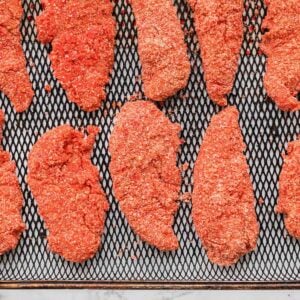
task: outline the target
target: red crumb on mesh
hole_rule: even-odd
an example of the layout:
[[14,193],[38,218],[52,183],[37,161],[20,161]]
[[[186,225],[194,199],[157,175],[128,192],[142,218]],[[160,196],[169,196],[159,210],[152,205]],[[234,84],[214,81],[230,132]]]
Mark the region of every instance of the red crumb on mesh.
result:
[[196,230],[200,238],[210,260],[217,264],[225,266],[233,264],[243,255],[255,249],[258,236],[259,229],[254,207],[255,201],[247,164],[243,152],[245,147],[238,122],[238,111],[233,107],[229,107],[213,117],[205,135],[194,170],[194,187],[192,203],[193,204],[192,215]]
[[29,106],[32,100],[33,92],[29,78],[26,69],[26,64],[21,42],[22,40],[20,29],[21,20],[23,12],[20,0],[12,0],[8,1],[0,1],[0,89],[10,100],[13,104],[16,111],[21,112],[25,111]]
[[186,193],[181,194],[180,199],[182,202],[190,202],[192,199],[192,194],[189,192],[184,192]]
[[264,204],[264,200],[261,196],[258,201],[259,205],[263,205]]
[[114,110],[117,106],[116,101],[112,101],[111,106]]
[[297,99],[297,94],[300,90],[300,6],[298,0],[269,0],[267,4],[268,6],[267,15],[263,22],[263,28],[269,30],[263,36],[261,45],[261,49],[267,56],[266,73],[264,79],[264,85],[268,94],[273,101],[277,104],[279,108],[285,111],[294,111],[300,109],[300,103]]
[[219,105],[224,106],[227,104],[226,96],[231,92],[238,65],[239,54],[243,38],[243,0],[188,0],[193,12],[195,23],[196,32],[198,36],[207,91],[210,98]]
[[283,155],[284,162],[280,176],[279,181],[279,195],[278,204],[276,208],[277,213],[280,213],[284,214],[285,225],[289,234],[296,238],[300,239],[300,176],[299,178],[300,170],[300,142],[299,138],[295,141],[293,141],[288,144],[287,155]]
[[180,170],[182,171],[186,171],[189,167],[189,163],[188,162],[184,162],[186,163],[180,165]]
[[176,157],[180,142],[178,135],[180,131],[180,125],[171,123],[153,103],[142,101],[126,102],[116,117],[115,125],[110,140],[109,149],[111,156],[110,171],[112,178],[114,191],[121,208],[131,227],[140,238],[162,250],[172,250],[178,248],[178,241],[172,229],[175,214],[177,210],[180,187],[180,171],[176,166]]
[[112,101],[111,106],[113,109],[122,107],[122,102],[120,101]]
[[48,242],[51,250],[59,254],[69,261],[77,262],[81,262],[92,257],[97,251],[100,245],[100,240],[104,225],[105,217],[105,212],[108,208],[108,204],[99,182],[100,179],[98,170],[91,162],[90,158],[96,136],[99,130],[94,126],[87,127],[88,136],[85,138],[83,133],[74,129],[68,125],[63,125],[49,131],[42,136],[33,147],[29,155],[28,166],[28,183],[38,205],[39,213],[43,217],[46,226],[49,231]]
[[[6,252],[15,248],[18,243],[25,226],[21,218],[21,213],[23,198],[16,175],[16,167],[14,162],[10,160],[10,156],[8,152],[4,151],[1,146],[0,153],[0,208],[0,255]],[[0,109],[0,140],[2,140],[2,129],[4,122],[4,114]]]
[[127,96],[127,100],[130,101],[135,101],[139,99],[140,99],[139,94],[140,93],[134,93],[132,94]]
[[70,100],[74,102],[84,110],[89,111],[98,109],[106,96],[105,87],[109,80],[109,72],[112,70],[114,55],[115,21],[112,15],[113,7],[112,3],[108,0],[99,1],[85,0],[87,1],[77,0],[68,1],[62,0],[44,0],[44,9],[36,21],[38,30],[38,37],[41,42],[46,43],[52,43],[52,51],[50,56],[55,75],[65,89]]
[[47,93],[49,93],[51,90],[51,86],[48,84],[46,84],[44,88]]
[[184,34],[174,6],[172,0],[132,0],[131,4],[136,21],[138,36],[138,51],[142,66],[142,78],[144,85],[144,90],[146,97],[156,101],[160,101],[172,96],[187,85],[190,72],[190,65],[187,53],[187,48],[184,41]]

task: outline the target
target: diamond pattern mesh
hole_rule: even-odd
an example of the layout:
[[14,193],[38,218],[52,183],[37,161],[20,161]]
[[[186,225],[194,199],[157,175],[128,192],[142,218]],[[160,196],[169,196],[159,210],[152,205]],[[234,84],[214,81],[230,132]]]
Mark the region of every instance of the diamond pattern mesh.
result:
[[[107,99],[99,110],[91,113],[82,112],[75,104],[68,102],[64,91],[53,75],[48,55],[51,47],[40,45],[36,40],[36,31],[34,21],[30,17],[39,13],[41,6],[36,0],[23,0],[24,16],[21,29],[28,70],[35,92],[33,103],[26,112],[16,114],[6,96],[0,93],[0,104],[6,115],[3,143],[4,148],[9,151],[16,162],[18,176],[24,196],[23,218],[27,226],[19,245],[16,249],[0,257],[0,280],[151,280],[254,281],[300,280],[299,242],[288,235],[284,227],[282,216],[274,214],[274,208],[278,194],[278,178],[282,163],[281,155],[289,141],[293,140],[300,131],[300,113],[284,113],[278,110],[268,98],[263,87],[262,77],[264,73],[265,59],[258,51],[258,42],[261,37],[260,26],[266,10],[261,0],[245,0],[244,20],[246,27],[238,71],[232,93],[229,98],[230,104],[237,106],[240,112],[240,124],[247,147],[246,155],[250,168],[257,205],[256,210],[261,229],[257,250],[241,259],[236,265],[226,268],[222,268],[210,263],[195,233],[191,218],[191,203],[182,202],[175,219],[174,229],[180,242],[180,248],[176,251],[164,253],[144,243],[132,232],[119,208],[112,191],[112,183],[108,169],[109,160],[108,141],[114,116],[120,105],[130,98],[133,93],[143,96],[140,74],[141,68],[137,52],[137,35],[132,10],[126,0],[114,0],[114,12],[118,25],[118,30],[115,51],[115,64],[107,90]],[[102,129],[94,149],[92,160],[98,167],[102,177],[102,185],[110,203],[110,209],[107,216],[102,248],[93,259],[81,264],[70,263],[47,250],[46,233],[43,222],[37,213],[37,206],[26,184],[27,162],[27,154],[40,135],[50,129],[66,122],[77,128],[90,124],[99,125]],[[192,192],[192,171],[203,135],[213,114],[220,110],[208,97],[206,92],[198,46],[190,10],[184,0],[174,0],[185,33],[192,70],[187,88],[165,102],[157,104],[172,121],[179,122],[183,128],[182,137],[185,141],[178,157],[178,164],[188,163],[188,168],[182,174],[182,192]],[[52,87],[51,92],[46,92],[44,87],[47,83]],[[264,200],[264,204],[259,204],[260,197]]]

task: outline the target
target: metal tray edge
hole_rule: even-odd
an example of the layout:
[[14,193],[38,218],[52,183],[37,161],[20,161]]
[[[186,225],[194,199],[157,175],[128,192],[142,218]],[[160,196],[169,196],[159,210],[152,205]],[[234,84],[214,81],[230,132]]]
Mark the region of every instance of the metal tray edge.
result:
[[285,282],[285,281],[259,281],[239,282],[241,281],[233,282],[223,282],[185,281],[177,282],[179,281],[168,281],[164,282],[158,281],[0,281],[0,289],[40,289],[44,288],[51,289],[223,289],[235,289],[239,290],[244,289],[300,289],[300,281]]

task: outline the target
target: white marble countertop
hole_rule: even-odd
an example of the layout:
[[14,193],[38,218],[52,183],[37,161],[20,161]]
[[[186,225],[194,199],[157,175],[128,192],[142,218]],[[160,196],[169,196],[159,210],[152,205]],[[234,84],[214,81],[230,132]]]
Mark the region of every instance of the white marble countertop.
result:
[[121,300],[198,300],[202,299],[209,300],[222,300],[226,299],[231,300],[293,300],[300,300],[300,291],[289,290],[259,291],[190,291],[182,290],[178,291],[158,290],[147,291],[141,290],[0,290],[0,300],[53,300],[51,299],[73,300]]

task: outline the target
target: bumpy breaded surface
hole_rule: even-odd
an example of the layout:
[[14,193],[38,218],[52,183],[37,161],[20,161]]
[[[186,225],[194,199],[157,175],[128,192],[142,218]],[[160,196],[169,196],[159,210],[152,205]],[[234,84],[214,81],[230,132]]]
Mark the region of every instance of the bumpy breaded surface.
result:
[[160,101],[172,96],[187,85],[188,80],[190,73],[190,65],[187,53],[187,47],[184,41],[184,34],[179,20],[176,15],[176,10],[173,4],[172,0],[131,0],[130,2],[134,12],[138,34],[138,51],[142,67],[142,79],[144,86],[145,95],[152,100]]
[[238,122],[238,111],[233,107],[228,107],[213,117],[205,135],[194,169],[194,188],[192,196],[192,215],[194,224],[203,246],[206,250],[209,259],[214,263],[225,266],[233,264],[243,255],[255,249],[258,236],[259,229],[254,207],[255,201],[246,159],[243,153],[245,148]]
[[199,42],[201,52],[202,64],[204,72],[204,76],[209,97],[217,104],[223,106],[227,105],[227,95],[231,92],[238,67],[239,54],[243,38],[243,22],[242,18],[243,12],[243,0],[188,0],[193,12],[195,27]]
[[10,0],[8,1],[0,1],[0,90],[9,98],[17,112],[25,111],[29,106],[32,100],[33,92],[27,71],[26,70],[26,66],[25,57],[22,48],[22,39],[20,31],[21,20],[23,12],[21,0]]
[[113,182],[113,187],[115,195],[120,204],[120,207],[132,229],[145,241],[161,250],[172,250],[178,248],[178,241],[172,229],[175,214],[177,210],[181,179],[179,170],[176,166],[177,151],[181,142],[178,136],[180,129],[180,125],[171,123],[155,105],[149,102],[141,101],[135,102],[127,102],[116,117],[114,129],[110,138],[109,151],[111,155],[110,170]]
[[39,40],[44,43],[52,43],[52,50],[50,57],[55,76],[61,83],[67,94],[70,101],[74,102],[81,108],[86,111],[92,111],[98,109],[106,96],[105,87],[109,80],[109,74],[113,66],[114,54],[114,45],[116,26],[115,21],[112,15],[113,9],[113,5],[110,0],[66,0],[43,0],[44,8],[40,16],[36,19]]
[[[16,168],[15,163],[10,160],[10,156],[8,152],[4,151],[1,146],[0,153],[0,255],[10,250],[14,249],[17,245],[19,241],[21,235],[25,227],[21,217],[21,211],[23,200],[23,198],[16,175]],[[0,109],[0,140],[2,140],[2,129],[4,122],[4,114]]]
[[300,176],[299,178],[300,170],[300,142],[299,137],[298,139],[289,143],[287,150],[287,155],[283,155],[284,162],[280,176],[279,181],[279,195],[278,204],[275,210],[279,213],[283,213],[285,217],[285,225],[290,235],[294,236],[296,238],[300,239]]
[[277,105],[281,109],[285,111],[294,111],[300,109],[300,101],[297,100],[297,94],[300,90],[300,8],[299,1],[295,0],[266,0],[267,10],[267,15],[264,20],[262,27],[267,31],[262,38],[261,49],[267,56],[266,73],[264,79],[264,85],[268,94]]
[[92,164],[90,156],[98,129],[93,126],[87,127],[88,137],[68,125],[63,125],[47,132],[39,139],[30,152],[28,163],[28,182],[33,195],[38,205],[38,211],[44,220],[46,228],[49,230],[48,241],[50,249],[70,261],[81,262],[92,257],[98,250],[103,229],[108,204],[99,182],[99,173],[96,167]]

